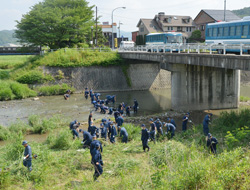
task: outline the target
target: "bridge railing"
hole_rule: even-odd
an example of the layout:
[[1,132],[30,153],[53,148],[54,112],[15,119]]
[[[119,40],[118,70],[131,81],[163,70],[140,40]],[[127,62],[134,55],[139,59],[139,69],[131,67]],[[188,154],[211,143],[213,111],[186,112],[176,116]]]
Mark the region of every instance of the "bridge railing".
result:
[[182,53],[196,53],[201,54],[199,53],[219,54],[225,54],[229,52],[233,52],[238,53],[242,56],[244,52],[250,54],[250,44],[209,44],[199,43],[201,44],[193,43],[188,43],[186,44],[177,45],[179,44],[156,45],[148,46],[144,45],[129,47],[119,48],[118,52],[119,51],[122,52],[126,51],[135,52],[163,52],[163,53],[167,52],[171,53],[175,52]]

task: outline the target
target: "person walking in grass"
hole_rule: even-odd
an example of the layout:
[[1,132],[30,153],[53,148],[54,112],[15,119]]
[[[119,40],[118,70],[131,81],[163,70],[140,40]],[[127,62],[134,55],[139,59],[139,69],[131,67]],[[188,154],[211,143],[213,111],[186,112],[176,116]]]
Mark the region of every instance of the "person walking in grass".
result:
[[28,169],[31,173],[32,169],[32,151],[30,146],[29,146],[27,141],[23,141],[22,144],[25,148],[24,152],[23,165],[28,168]]
[[141,139],[143,147],[144,152],[146,151],[146,147],[147,148],[149,152],[150,148],[148,145],[149,133],[149,132],[146,128],[145,124],[143,124],[141,125],[142,129],[141,134]]
[[156,130],[156,126],[154,122],[153,123],[153,118],[150,118],[149,122],[150,124],[150,136],[151,142],[152,140],[155,144],[155,138]]
[[103,165],[102,156],[100,152],[100,144],[98,143],[96,144],[95,145],[95,149],[93,153],[92,162],[94,166],[95,170],[94,174],[93,176],[95,182],[99,176],[103,173],[103,167],[102,169]]
[[209,125],[211,120],[212,114],[213,113],[211,113],[207,114],[204,118],[203,123],[203,132],[205,136],[208,136],[209,132]]

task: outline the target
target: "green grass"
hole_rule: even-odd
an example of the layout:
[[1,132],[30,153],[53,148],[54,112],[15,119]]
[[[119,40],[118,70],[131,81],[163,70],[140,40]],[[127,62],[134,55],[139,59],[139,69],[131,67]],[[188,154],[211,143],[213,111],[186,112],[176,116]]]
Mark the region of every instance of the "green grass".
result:
[[17,55],[10,55],[8,56],[0,56],[0,69],[12,69],[19,66],[23,65],[25,62],[29,60],[29,58],[34,57],[30,55],[21,55],[23,56]]
[[[72,140],[72,135],[67,126],[61,125],[60,130],[52,131],[48,137],[45,143],[30,142],[33,153],[38,155],[37,160],[33,159],[33,170],[30,174],[26,168],[22,166],[22,152],[24,148],[21,145],[23,138],[21,133],[13,134],[9,142],[4,146],[0,147],[0,167],[4,169],[0,174],[0,188],[5,189],[98,189],[112,189],[130,190],[139,189],[181,189],[208,189],[212,190],[223,189],[248,189],[250,182],[250,164],[249,160],[250,156],[249,144],[244,144],[229,150],[225,142],[219,136],[225,136],[225,132],[215,124],[212,128],[213,133],[217,130],[216,136],[219,140],[218,149],[218,156],[211,155],[205,145],[205,138],[202,133],[202,126],[198,125],[190,129],[185,133],[176,134],[173,140],[169,140],[165,137],[156,143],[149,142],[150,152],[143,153],[139,134],[140,128],[129,124],[124,124],[130,136],[133,135],[128,144],[121,144],[119,137],[116,144],[111,144],[108,142],[102,142],[105,146],[102,155],[104,163],[104,173],[99,178],[99,183],[93,182],[94,167],[89,163],[91,159],[89,150],[80,153],[76,150],[81,148],[80,140]],[[31,121],[32,125],[39,125],[38,119],[34,118]],[[245,113],[239,113],[238,118],[245,118]],[[226,116],[222,115],[219,123],[226,120]],[[235,130],[237,126],[229,128]]]
[[72,93],[73,92],[76,90],[72,87],[71,87],[66,84],[61,84],[63,85],[58,85],[44,86],[36,88],[36,91],[41,95],[47,96],[54,95],[61,95],[65,94],[65,92],[69,89],[70,89]]
[[79,51],[68,49],[66,51],[64,49],[60,50],[47,54],[36,62],[36,63],[40,65],[44,65],[54,67],[71,67],[88,66],[92,66],[96,65],[103,66],[115,65],[119,65],[122,61],[118,53],[114,52],[107,52]]
[[246,102],[250,100],[250,98],[249,97],[241,96],[240,97],[240,102]]

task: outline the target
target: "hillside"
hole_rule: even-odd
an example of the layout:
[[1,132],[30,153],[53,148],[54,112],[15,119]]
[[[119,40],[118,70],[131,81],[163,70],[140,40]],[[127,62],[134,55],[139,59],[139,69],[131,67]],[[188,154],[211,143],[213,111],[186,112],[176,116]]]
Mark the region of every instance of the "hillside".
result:
[[5,46],[10,43],[15,44],[17,43],[17,39],[13,37],[14,31],[15,30],[3,30],[1,31],[0,32],[0,46]]
[[246,16],[250,16],[250,7],[245,7],[245,8],[237,10],[233,10],[232,12],[238,16],[242,18]]

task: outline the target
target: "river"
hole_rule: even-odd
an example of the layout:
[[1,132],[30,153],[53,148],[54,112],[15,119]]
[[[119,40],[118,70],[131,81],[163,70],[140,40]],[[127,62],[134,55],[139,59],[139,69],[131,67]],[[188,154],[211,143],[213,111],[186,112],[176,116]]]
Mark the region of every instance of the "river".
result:
[[[39,100],[34,100],[32,98],[21,100],[8,101],[0,102],[0,125],[4,126],[8,126],[12,123],[15,123],[18,119],[22,120],[27,121],[28,117],[33,114],[39,115],[43,117],[51,116],[57,114],[61,114],[69,118],[76,119],[80,121],[86,121],[90,111],[94,110],[93,106],[90,102],[90,99],[86,100],[82,94],[72,94],[69,100],[64,100],[63,96],[53,96],[39,97]],[[139,91],[111,92],[107,93],[101,93],[101,98],[105,99],[106,95],[110,94],[111,95],[115,94],[117,98],[114,107],[118,107],[118,103],[123,102],[128,105],[133,105],[134,98],[138,99],[139,105],[139,112],[136,116],[144,116],[153,114],[166,112],[166,111],[171,109],[171,89],[165,89],[163,90]],[[250,97],[250,86],[241,86],[241,96],[245,96]],[[101,114],[96,114],[96,120],[104,116]],[[221,112],[221,110],[216,110],[215,113]],[[134,116],[132,112],[131,116]]]

